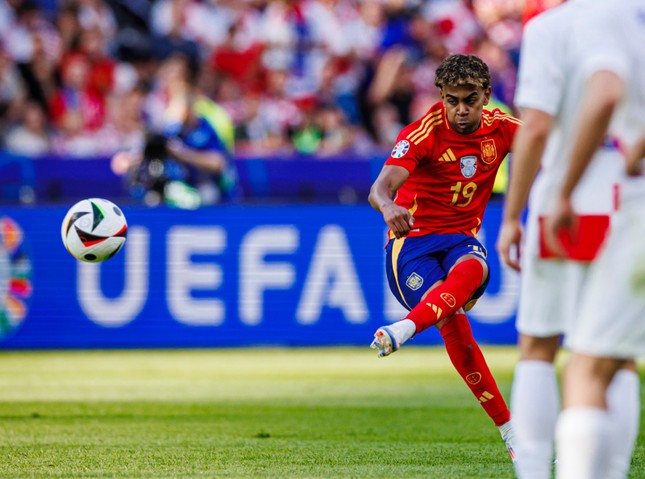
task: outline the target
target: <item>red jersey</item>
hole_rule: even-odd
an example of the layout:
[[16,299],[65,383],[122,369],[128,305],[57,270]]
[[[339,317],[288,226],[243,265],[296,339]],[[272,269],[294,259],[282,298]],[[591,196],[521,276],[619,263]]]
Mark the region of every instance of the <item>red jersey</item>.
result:
[[491,195],[497,170],[510,150],[515,133],[520,123],[518,119],[497,109],[492,111],[484,110],[480,126],[475,132],[466,135],[455,132],[449,125],[445,109],[441,101],[432,106],[425,116],[404,128],[400,133],[390,156],[384,164],[405,167],[411,174],[398,191],[394,200],[396,204],[409,210],[415,219],[414,228],[407,236],[418,236],[430,234],[462,234],[476,236],[481,226],[484,212]]

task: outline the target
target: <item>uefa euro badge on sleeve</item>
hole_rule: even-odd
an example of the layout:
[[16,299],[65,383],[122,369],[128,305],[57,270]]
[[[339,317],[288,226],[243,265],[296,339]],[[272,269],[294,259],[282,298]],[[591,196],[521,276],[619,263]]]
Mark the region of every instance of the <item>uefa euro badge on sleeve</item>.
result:
[[400,158],[404,156],[408,151],[410,147],[410,143],[406,140],[400,140],[394,147],[390,155],[394,158]]

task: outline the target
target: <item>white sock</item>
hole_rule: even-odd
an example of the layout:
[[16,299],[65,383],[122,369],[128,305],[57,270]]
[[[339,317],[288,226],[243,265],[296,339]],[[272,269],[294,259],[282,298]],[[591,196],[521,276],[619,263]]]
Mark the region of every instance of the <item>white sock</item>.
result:
[[408,319],[403,319],[399,321],[387,326],[389,330],[393,333],[399,345],[401,345],[413,336],[416,332],[416,325],[412,320]]
[[511,393],[511,408],[516,447],[515,452],[516,456],[515,469],[519,479],[547,479],[551,477],[553,458],[555,426],[560,407],[558,384],[555,367],[549,361],[519,361],[515,369]]
[[505,444],[509,450],[509,454],[510,454],[513,461],[515,464],[516,458],[515,451],[516,447],[516,443],[514,431],[512,424],[512,420],[509,421],[497,427]]
[[607,479],[625,479],[628,474],[635,444],[639,429],[640,419],[640,394],[639,375],[633,371],[623,369],[617,372],[609,386],[607,393],[608,412],[612,425],[612,457],[610,473]]
[[560,415],[556,429],[556,447],[558,461],[556,465],[558,479],[607,479],[611,460],[611,419],[607,411],[602,409],[577,407],[564,410]]
[[498,429],[503,439],[505,439],[506,438],[508,434],[513,432],[512,424],[511,421],[509,421],[500,426],[498,426]]

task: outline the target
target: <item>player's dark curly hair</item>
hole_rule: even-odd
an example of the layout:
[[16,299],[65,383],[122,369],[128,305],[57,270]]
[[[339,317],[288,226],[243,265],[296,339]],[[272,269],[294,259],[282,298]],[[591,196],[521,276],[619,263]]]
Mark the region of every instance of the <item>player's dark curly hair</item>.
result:
[[473,55],[455,54],[444,59],[437,69],[435,75],[435,85],[442,90],[445,87],[454,87],[466,85],[470,85],[484,89],[488,88],[491,83],[489,67],[478,57]]

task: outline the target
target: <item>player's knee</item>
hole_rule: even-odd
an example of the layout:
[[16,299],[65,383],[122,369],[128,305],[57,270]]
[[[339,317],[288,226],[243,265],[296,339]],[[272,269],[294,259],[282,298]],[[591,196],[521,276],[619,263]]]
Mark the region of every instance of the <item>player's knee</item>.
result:
[[560,346],[560,336],[542,337],[535,337],[522,334],[519,341],[520,361],[541,361],[553,363]]

